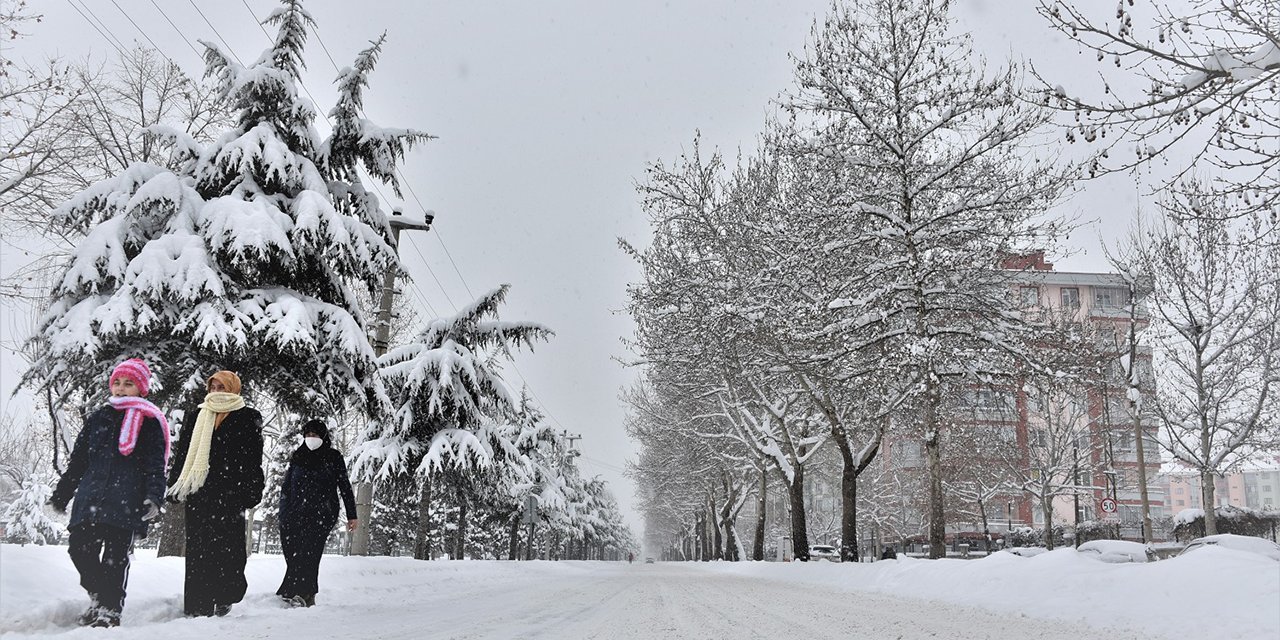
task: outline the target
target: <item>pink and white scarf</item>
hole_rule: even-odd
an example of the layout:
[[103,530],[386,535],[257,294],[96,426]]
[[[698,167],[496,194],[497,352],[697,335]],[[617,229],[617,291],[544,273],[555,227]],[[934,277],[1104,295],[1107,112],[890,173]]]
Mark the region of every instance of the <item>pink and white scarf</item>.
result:
[[109,403],[115,408],[125,412],[118,440],[118,449],[121,454],[127,456],[133,452],[137,444],[141,425],[145,417],[154,417],[160,422],[165,443],[164,464],[167,469],[170,452],[170,429],[166,418],[162,411],[151,402],[140,397],[122,396],[109,398]]

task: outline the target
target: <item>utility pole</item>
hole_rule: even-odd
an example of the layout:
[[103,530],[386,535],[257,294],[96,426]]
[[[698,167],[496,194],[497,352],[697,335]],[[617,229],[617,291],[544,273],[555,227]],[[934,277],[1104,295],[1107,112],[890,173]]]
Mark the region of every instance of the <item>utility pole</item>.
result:
[[[352,536],[350,555],[367,556],[369,552],[372,520],[372,506],[373,486],[371,482],[363,481],[356,485],[356,508],[359,525]],[[397,274],[395,269],[389,269],[385,274],[373,344],[375,355],[380,356],[385,354],[389,347],[389,340]],[[399,209],[395,209],[388,221],[392,231],[393,247],[398,253],[400,234],[402,230],[428,231],[435,215],[429,211],[424,214],[424,220],[418,221],[405,218]]]

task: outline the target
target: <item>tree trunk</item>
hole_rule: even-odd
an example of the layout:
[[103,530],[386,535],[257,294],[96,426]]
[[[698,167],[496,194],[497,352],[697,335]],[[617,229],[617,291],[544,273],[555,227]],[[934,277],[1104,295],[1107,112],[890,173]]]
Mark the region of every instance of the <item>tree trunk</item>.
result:
[[1053,520],[1053,496],[1041,497],[1042,509],[1045,517],[1044,536],[1047,550],[1054,550]]
[[1204,527],[1205,531],[1204,535],[1208,536],[1217,534],[1215,501],[1214,500],[1216,491],[1214,475],[1212,471],[1206,469],[1201,471],[1202,489],[1202,500],[1204,508]]
[[796,561],[806,561],[810,560],[807,533],[804,486],[803,477],[803,467],[797,464],[794,468],[794,478],[788,488],[789,501],[791,509],[791,528],[793,553]]
[[520,514],[518,510],[517,513],[511,517],[511,521],[509,534],[508,556],[510,560],[519,560],[519,538]]
[[696,539],[694,546],[695,559],[706,562],[709,559],[707,551],[709,546],[707,539],[707,513],[702,509],[698,509],[698,516],[694,516],[694,535]]
[[[711,556],[713,560],[724,560],[723,538],[721,527],[723,521],[719,516],[719,510],[716,505],[714,492],[709,494],[708,503],[708,523],[712,531],[712,552]],[[729,506],[726,500],[726,508]]]
[[842,510],[841,517],[841,547],[840,552],[842,561],[858,562],[858,541],[856,521],[857,509],[857,479],[858,473],[852,455],[846,442],[839,442],[844,465],[842,470],[841,479]]
[[757,515],[753,541],[753,549],[752,558],[756,561],[764,561],[765,538],[767,518],[766,516],[768,483],[768,468],[762,463],[760,477],[760,483],[757,502]]
[[254,549],[254,540],[253,533],[254,517],[258,508],[247,509],[246,516],[245,533],[246,557],[251,556]]
[[466,548],[468,521],[469,516],[468,507],[468,501],[463,488],[460,483],[457,490],[458,496],[458,517],[454,548],[453,557],[458,560],[465,559],[466,555]]
[[725,542],[724,559],[730,561],[740,561],[739,544],[736,531],[736,514],[733,507],[738,501],[739,491],[728,490],[728,483],[726,482],[727,495],[720,514],[720,522],[724,530]]
[[432,497],[432,477],[428,471],[422,478],[418,504],[418,513],[414,551],[414,558],[420,560],[432,560],[432,553],[430,517],[430,508]]
[[170,503],[156,533],[159,537],[156,556],[161,557],[174,556],[185,557],[185,506],[180,503]]
[[940,426],[938,416],[940,401],[939,383],[932,371],[927,376],[924,412],[925,422],[925,444],[928,468],[929,524],[928,528],[930,549],[929,558],[934,559],[945,557],[945,519],[941,451]]

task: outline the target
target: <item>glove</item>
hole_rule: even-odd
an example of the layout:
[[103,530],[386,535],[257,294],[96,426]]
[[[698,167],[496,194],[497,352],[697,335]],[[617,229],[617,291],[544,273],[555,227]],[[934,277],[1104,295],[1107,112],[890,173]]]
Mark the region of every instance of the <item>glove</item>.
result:
[[65,503],[60,504],[56,503],[52,500],[46,501],[46,505],[56,513],[60,515],[66,515],[66,510],[67,504]]
[[146,513],[141,517],[144,522],[152,520],[158,517],[162,513],[160,508],[153,502],[149,499],[145,499],[143,504],[147,509]]

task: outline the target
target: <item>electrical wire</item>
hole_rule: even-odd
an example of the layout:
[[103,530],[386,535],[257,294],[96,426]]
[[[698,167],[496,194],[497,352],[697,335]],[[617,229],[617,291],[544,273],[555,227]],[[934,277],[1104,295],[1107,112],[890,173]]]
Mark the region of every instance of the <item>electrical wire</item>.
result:
[[[78,13],[102,36],[105,41],[117,51],[119,55],[123,58],[125,54],[121,46],[114,41],[112,36],[108,36],[106,32],[101,28],[83,11],[77,6],[73,0],[67,0],[74,10]],[[88,10],[87,5],[84,9]]]
[[221,35],[218,31],[205,15],[195,3],[194,0],[188,0],[188,2],[196,11],[226,48],[228,52],[232,55],[241,66],[245,66],[234,50]]
[[167,55],[115,0],[111,0],[112,3],[121,13],[150,44],[158,52],[164,57],[175,64],[171,57]]
[[155,0],[150,0],[151,3],[162,16],[178,34],[189,46],[199,59],[203,59],[203,56],[200,50],[188,39],[183,31],[179,29],[163,10]]

